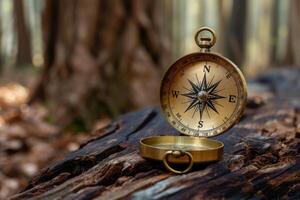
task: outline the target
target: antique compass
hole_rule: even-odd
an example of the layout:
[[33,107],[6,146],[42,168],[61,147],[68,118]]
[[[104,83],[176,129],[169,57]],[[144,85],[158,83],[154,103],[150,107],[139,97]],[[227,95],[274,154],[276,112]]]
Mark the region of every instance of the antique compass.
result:
[[[162,160],[167,169],[176,173],[184,173],[190,170],[194,162],[199,163],[220,160],[223,154],[223,143],[219,141],[206,138],[223,133],[235,124],[242,115],[245,108],[247,96],[247,89],[246,82],[239,68],[232,62],[228,59],[218,54],[210,52],[210,48],[216,43],[216,37],[214,31],[207,27],[203,27],[195,34],[195,42],[200,48],[200,52],[190,54],[183,57],[176,61],[167,71],[161,83],[160,98],[162,110],[168,122],[176,129],[183,134],[189,136],[156,136],[145,138],[140,141],[140,152],[143,157],[158,160]],[[188,167],[183,170],[177,170],[170,166],[169,163],[188,163]],[[202,36],[205,32],[210,34],[210,36]]]
[[[195,41],[200,48],[200,53],[195,53],[182,57],[173,64],[166,73],[161,84],[161,101],[162,109],[167,119],[171,124],[175,128],[184,134],[192,136],[203,136],[208,137],[217,135],[229,129],[241,116],[245,107],[247,94],[246,83],[244,78],[238,67],[232,62],[226,58],[218,54],[210,52],[210,48],[215,44],[216,40],[215,33],[210,28],[204,27],[199,30],[195,36]],[[205,37],[199,37],[204,30],[210,32],[213,38]]]

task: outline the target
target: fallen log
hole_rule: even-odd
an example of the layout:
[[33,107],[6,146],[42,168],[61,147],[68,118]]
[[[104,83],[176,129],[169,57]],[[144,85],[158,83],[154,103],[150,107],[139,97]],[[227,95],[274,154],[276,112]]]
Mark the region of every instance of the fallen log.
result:
[[62,160],[46,168],[35,177],[23,191],[15,195],[12,199],[112,199],[220,199],[224,198],[233,199],[251,198],[256,199],[300,199],[300,88],[300,70],[280,70],[262,76],[249,83],[250,95],[246,111],[240,122],[227,132],[214,138],[225,144],[223,161],[200,165],[196,165],[190,173],[182,175],[176,175],[167,171],[160,162],[146,160],[140,157],[138,148],[140,139],[151,135],[181,135],[166,122],[159,109],[151,107],[123,115],[114,120],[109,126],[96,132],[96,137],[81,145],[79,149],[69,154]]

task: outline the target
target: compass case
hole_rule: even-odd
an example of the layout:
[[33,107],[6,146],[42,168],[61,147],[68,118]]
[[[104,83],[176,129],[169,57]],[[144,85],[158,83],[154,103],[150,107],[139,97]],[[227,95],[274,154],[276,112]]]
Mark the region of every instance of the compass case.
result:
[[[206,138],[202,138],[189,136],[155,136],[151,137],[145,138],[140,141],[140,152],[142,157],[151,159],[156,160],[163,161],[166,156],[167,152],[173,152],[169,157],[168,155],[167,161],[171,163],[189,163],[191,159],[193,163],[202,163],[206,162],[215,161],[222,159],[223,151],[223,143],[216,140]],[[190,154],[191,158],[190,159],[186,152]]]
[[[184,173],[189,171],[192,167],[194,163],[201,163],[215,161],[222,159],[224,144],[219,141],[207,138],[212,137],[223,133],[233,126],[239,120],[243,113],[247,102],[247,85],[242,73],[236,65],[228,59],[218,54],[210,52],[210,48],[216,43],[216,37],[214,31],[207,27],[203,27],[196,33],[195,38],[196,43],[200,48],[200,52],[190,54],[183,57],[176,61],[168,70],[165,74],[161,84],[160,99],[162,111],[170,125],[186,136],[156,136],[145,138],[140,141],[140,153],[145,158],[162,161],[167,169],[176,173]],[[181,171],[175,169],[168,164],[188,164],[188,167]],[[212,37],[204,37],[199,34],[207,30]]]
[[[173,64],[169,68],[162,79],[160,91],[160,100],[162,111],[167,121],[176,129],[183,134],[191,136],[208,137],[212,137],[223,133],[229,129],[238,122],[244,111],[247,100],[247,85],[242,73],[238,67],[233,62],[219,54],[210,51],[210,47],[214,45],[216,38],[214,32],[208,28],[201,28],[197,33],[195,39],[200,48],[200,52],[192,53],[185,56],[179,59]],[[201,37],[199,40],[198,36],[201,31],[208,31],[212,33],[212,38]]]

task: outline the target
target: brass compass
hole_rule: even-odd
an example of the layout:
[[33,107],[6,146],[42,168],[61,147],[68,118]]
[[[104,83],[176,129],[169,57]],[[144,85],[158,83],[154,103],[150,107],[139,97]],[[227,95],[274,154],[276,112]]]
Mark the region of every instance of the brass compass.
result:
[[[171,66],[164,76],[161,86],[161,103],[162,109],[167,119],[173,127],[184,134],[192,136],[201,136],[208,137],[217,135],[227,130],[237,122],[241,116],[246,105],[247,89],[245,80],[239,68],[232,62],[228,59],[218,54],[210,52],[210,48],[216,43],[216,37],[214,32],[211,28],[203,27],[195,35],[196,44],[201,48],[199,53],[190,54],[179,59]],[[212,37],[200,37],[200,34],[206,31],[210,33]]]
[[[167,169],[175,173],[186,173],[191,169],[194,163],[201,163],[221,160],[223,153],[223,143],[219,141],[206,138],[220,134],[224,132],[234,125],[240,118],[245,108],[247,96],[247,89],[246,82],[239,68],[232,62],[226,58],[218,54],[210,52],[210,48],[216,43],[216,37],[214,31],[208,27],[203,27],[196,33],[195,38],[196,43],[200,48],[200,52],[187,55],[179,59],[169,68],[164,77],[161,85],[160,96],[162,109],[169,123],[180,132],[190,136],[154,136],[147,138],[143,138],[140,142],[140,152],[143,157],[162,161]],[[179,170],[175,169],[168,163],[184,163],[189,165],[183,170]],[[204,32],[210,33],[211,37],[205,37],[200,35]]]

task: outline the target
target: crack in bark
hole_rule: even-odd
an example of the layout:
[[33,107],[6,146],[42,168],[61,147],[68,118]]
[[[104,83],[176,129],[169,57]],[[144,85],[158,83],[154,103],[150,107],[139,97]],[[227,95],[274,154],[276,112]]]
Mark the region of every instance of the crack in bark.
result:
[[130,133],[126,136],[126,141],[128,141],[130,136],[134,134],[145,127],[157,114],[155,110],[152,109],[147,115],[141,123]]
[[107,136],[116,132],[119,130],[120,130],[121,126],[118,122],[113,122],[115,123],[110,124],[106,127],[102,129],[96,130],[94,134],[97,134],[99,132],[104,131],[104,133],[101,133],[101,136],[97,136],[81,144],[79,148],[80,149],[87,145],[88,144],[96,140],[102,139]]

